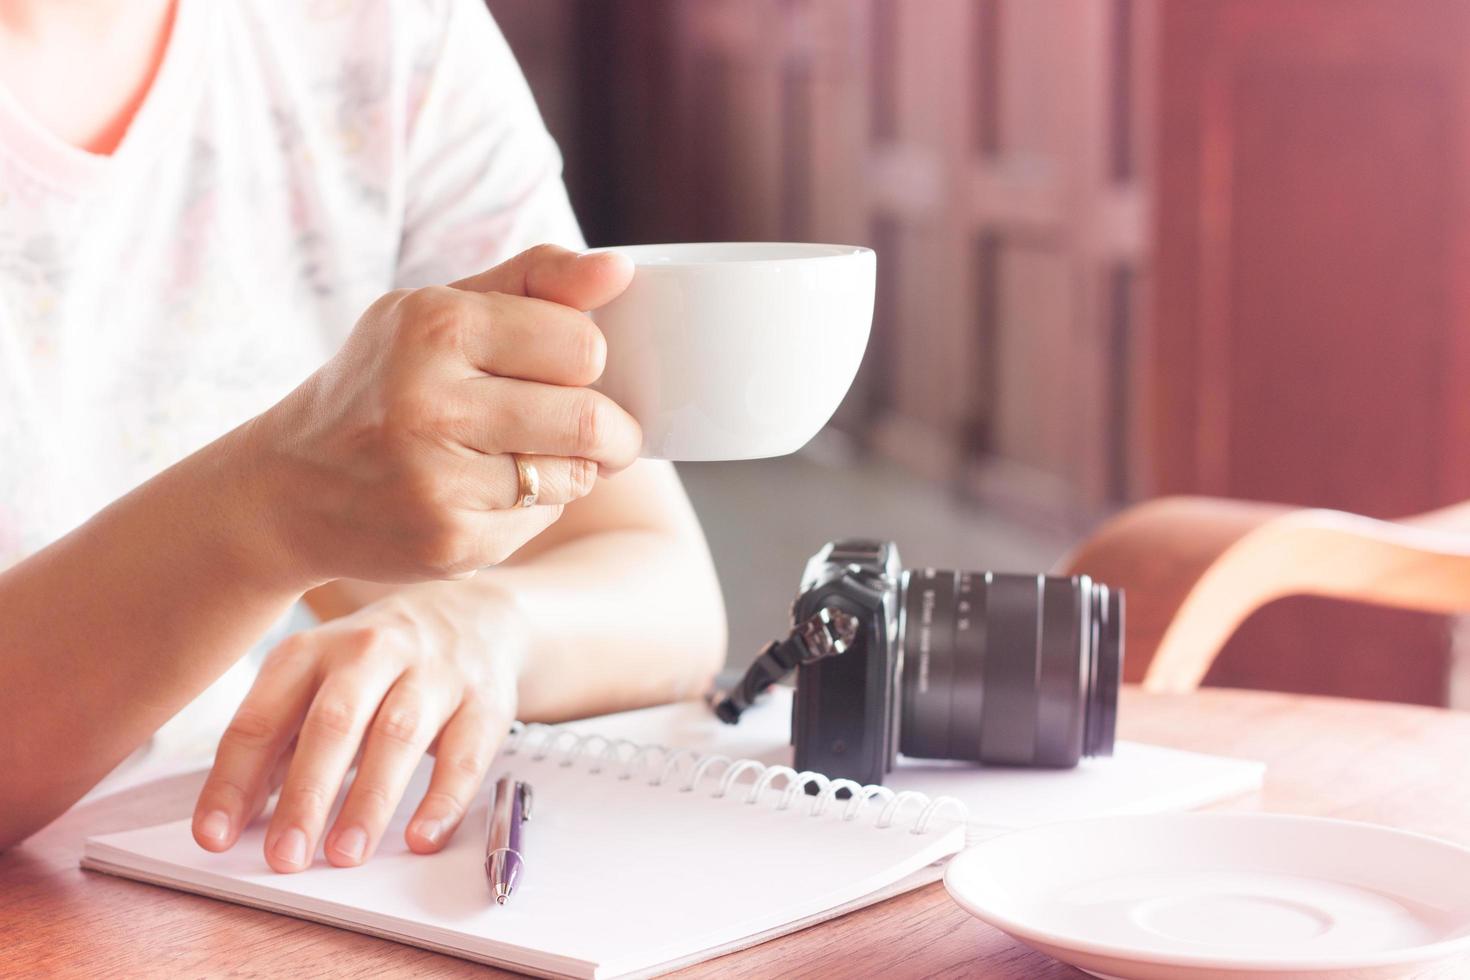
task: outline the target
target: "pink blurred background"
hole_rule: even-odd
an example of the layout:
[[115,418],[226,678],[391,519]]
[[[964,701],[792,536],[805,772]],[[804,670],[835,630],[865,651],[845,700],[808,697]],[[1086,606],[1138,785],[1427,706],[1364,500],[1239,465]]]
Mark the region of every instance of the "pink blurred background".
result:
[[[832,425],[806,453],[788,460],[682,468],[710,532],[730,600],[737,665],[780,627],[804,557],[835,533],[893,535],[912,563],[1041,570],[1100,520],[1127,503],[1166,493],[1194,493],[1332,507],[1389,518],[1470,497],[1470,72],[1470,5],[1447,0],[490,0],[566,153],[568,182],[589,239],[596,244],[723,239],[837,241],[875,246],[881,267],[874,334],[862,374]],[[1453,620],[1298,597],[1274,603],[1251,618],[1213,668],[1208,682],[1436,703],[1459,702]]]

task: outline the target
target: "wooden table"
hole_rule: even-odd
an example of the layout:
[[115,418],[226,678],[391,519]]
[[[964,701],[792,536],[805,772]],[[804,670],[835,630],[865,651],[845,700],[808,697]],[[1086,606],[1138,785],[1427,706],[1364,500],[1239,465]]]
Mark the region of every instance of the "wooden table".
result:
[[[87,835],[141,826],[189,815],[199,777],[182,777],[82,806],[0,859],[0,975],[464,977],[498,975],[498,971],[379,939],[89,872],[76,866],[82,842]],[[1420,831],[1470,845],[1470,715],[1419,707],[1211,689],[1190,695],[1162,696],[1128,690],[1123,697],[1122,734],[1125,738],[1267,761],[1269,767],[1263,792],[1225,804],[1224,809],[1258,809],[1364,820]],[[1080,973],[1029,950],[964,914],[936,884],[877,906],[682,972],[683,977],[998,977],[1013,978],[1082,977]],[[1470,975],[1470,963],[1460,963],[1455,975]]]

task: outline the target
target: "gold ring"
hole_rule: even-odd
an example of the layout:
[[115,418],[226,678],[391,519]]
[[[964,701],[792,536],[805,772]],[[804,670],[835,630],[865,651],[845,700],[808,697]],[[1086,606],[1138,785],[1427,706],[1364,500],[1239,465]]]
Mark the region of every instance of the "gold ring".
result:
[[539,495],[540,485],[539,473],[535,465],[518,454],[512,454],[516,464],[518,476],[518,495],[517,506],[521,508],[528,508],[534,506]]

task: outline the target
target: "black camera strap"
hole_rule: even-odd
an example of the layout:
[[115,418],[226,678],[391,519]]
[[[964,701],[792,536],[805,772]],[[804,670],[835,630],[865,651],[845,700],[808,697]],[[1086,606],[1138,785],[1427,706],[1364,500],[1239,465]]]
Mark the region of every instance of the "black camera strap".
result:
[[828,605],[796,625],[785,639],[767,644],[731,692],[713,692],[710,700],[716,715],[727,724],[735,724],[745,709],[770,687],[801,665],[843,653],[851,647],[857,637],[859,622],[858,616]]

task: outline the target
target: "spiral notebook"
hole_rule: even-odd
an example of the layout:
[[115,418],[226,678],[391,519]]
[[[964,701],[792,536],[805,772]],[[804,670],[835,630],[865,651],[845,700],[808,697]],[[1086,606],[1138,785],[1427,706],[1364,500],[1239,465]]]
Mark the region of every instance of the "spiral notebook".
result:
[[[824,779],[816,796],[801,792],[790,769],[530,725],[513,736],[488,778],[509,772],[534,786],[535,809],[525,828],[526,872],[514,898],[502,908],[491,902],[483,866],[486,802],[471,811],[447,850],[429,857],[409,854],[401,838],[411,807],[401,807],[374,858],[359,868],[340,869],[322,865],[294,875],[274,875],[261,858],[264,821],[257,821],[230,853],[210,855],[193,843],[188,820],[93,838],[84,845],[85,867],[327,923],[537,975],[595,978],[654,974],[733,950],[879,900],[940,876],[936,863],[964,846],[965,808],[954,802],[874,787],[849,796]],[[405,799],[420,799],[429,775],[422,766]]]
[[[1085,759],[1074,769],[1040,769],[1009,767],[978,767],[970,763],[901,758],[883,781],[889,789],[956,798],[968,807],[970,842],[1008,831],[1061,820],[1128,814],[1144,814],[1191,809],[1259,789],[1266,769],[1260,762],[1119,740],[1111,757]],[[742,716],[738,726],[724,725],[699,702],[682,702],[603,716],[564,726],[572,730],[637,741],[660,741],[699,753],[754,759],[769,765],[790,764],[793,752],[789,743],[792,689],[777,686]]]
[[[1114,757],[1063,771],[992,769],[902,760],[883,788],[817,779],[815,796],[800,791],[789,763],[790,692],[778,688],[734,727],[722,725],[699,703],[685,703],[611,715],[561,727],[520,727],[494,765],[488,782],[507,771],[535,786],[535,811],[526,828],[527,872],[511,904],[494,907],[483,872],[485,797],[469,815],[448,849],[431,857],[412,855],[401,841],[411,806],[402,806],[374,858],[361,868],[335,869],[319,861],[308,872],[276,876],[261,858],[264,821],[257,821],[230,853],[209,855],[193,842],[187,820],[86,841],[82,866],[388,938],[498,966],[548,976],[593,978],[653,975],[782,935],[939,879],[943,861],[969,841],[1051,820],[1125,812],[1153,812],[1197,806],[1257,788],[1264,772],[1259,763],[1121,742]],[[428,766],[420,769],[405,799],[416,802],[427,784]]]

